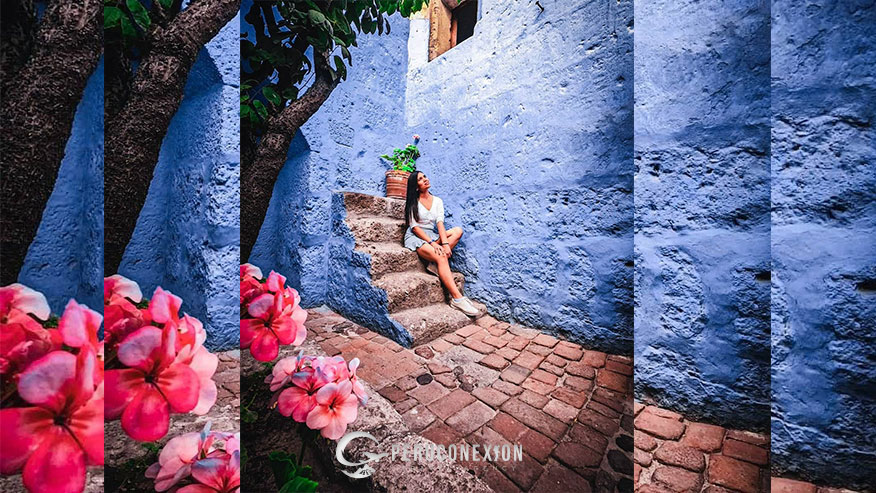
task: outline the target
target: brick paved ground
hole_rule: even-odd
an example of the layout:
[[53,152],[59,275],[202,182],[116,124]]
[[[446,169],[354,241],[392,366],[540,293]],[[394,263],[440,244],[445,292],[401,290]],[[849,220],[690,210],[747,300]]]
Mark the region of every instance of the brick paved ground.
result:
[[680,414],[656,407],[635,403],[635,477],[638,493],[652,493],[702,491],[713,493],[734,492],[756,493],[770,490],[769,465],[769,438],[765,435],[735,430],[728,430],[718,426],[694,422],[685,419]]
[[342,355],[345,359],[360,358],[359,376],[390,401],[412,431],[443,446],[456,443],[493,444],[520,443],[525,454],[523,462],[471,462],[465,465],[498,492],[537,491],[632,491],[633,424],[631,391],[632,359],[588,350],[531,329],[496,321],[488,316],[414,349],[407,349],[386,338],[333,314],[311,309],[307,324],[309,334],[328,355]]

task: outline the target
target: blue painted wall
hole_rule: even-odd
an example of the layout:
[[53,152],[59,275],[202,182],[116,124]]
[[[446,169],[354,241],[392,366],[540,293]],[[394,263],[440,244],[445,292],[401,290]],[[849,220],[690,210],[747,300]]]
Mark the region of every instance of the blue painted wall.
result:
[[773,214],[772,241],[773,270],[772,311],[772,468],[777,472],[818,482],[866,490],[873,487],[873,473],[876,469],[876,429],[871,425],[876,411],[876,251],[876,134],[874,130],[876,91],[876,6],[873,1],[836,2],[819,0],[804,3],[778,0],[772,8],[772,192]]
[[770,196],[769,167],[770,139],[770,51],[769,4],[758,0],[730,1],[660,1],[636,3],[635,80],[635,214],[636,218],[635,381],[636,398],[685,413],[688,417],[738,428],[767,430],[769,410]]
[[486,304],[493,315],[564,335],[587,346],[629,355],[632,350],[632,2],[576,2],[542,1],[544,12],[528,1],[482,1],[475,35],[430,63],[409,59],[425,53],[424,19],[406,20],[393,16],[390,36],[362,36],[349,77],[302,129],[274,193],[269,215],[250,260],[264,269],[275,268],[298,280],[306,305],[332,301],[326,292],[331,232],[331,191],[341,189],[382,195],[385,168],[377,156],[407,143],[415,132],[422,137],[419,167],[431,178],[434,193],[445,200],[448,224],[462,226],[466,231],[452,265],[466,276],[466,294]]
[[207,345],[214,350],[233,349],[239,345],[239,165],[239,121],[238,117],[239,77],[239,18],[235,18],[202,50],[188,78],[183,100],[170,125],[163,143],[147,199],[138,221],[133,237],[126,250],[119,272],[139,283],[145,295],[149,297],[158,285],[183,298],[182,310],[198,318],[204,323],[208,334]]
[[102,60],[88,82],[76,112],[70,136],[52,194],[43,213],[39,229],[31,245],[19,275],[20,282],[45,294],[54,313],[61,314],[68,301],[72,298],[96,310],[102,311],[103,243],[103,65]]

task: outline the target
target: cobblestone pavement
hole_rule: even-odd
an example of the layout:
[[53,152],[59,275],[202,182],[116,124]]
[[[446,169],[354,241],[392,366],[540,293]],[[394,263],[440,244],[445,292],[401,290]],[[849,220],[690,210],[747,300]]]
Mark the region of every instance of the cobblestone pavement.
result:
[[500,445],[521,444],[525,455],[522,462],[471,462],[464,464],[497,492],[632,491],[633,405],[631,394],[632,359],[588,350],[531,329],[496,321],[491,316],[411,350],[330,312],[310,310],[307,326],[311,336],[327,354],[361,359],[358,375],[392,403],[410,429],[436,444],[448,445],[460,443]]
[[770,490],[769,463],[769,438],[765,435],[742,431],[725,429],[721,427],[687,420],[680,414],[653,406],[647,406],[637,402],[635,406],[635,469],[636,491],[643,493],[685,492],[689,491],[714,493],[733,492],[755,493]]

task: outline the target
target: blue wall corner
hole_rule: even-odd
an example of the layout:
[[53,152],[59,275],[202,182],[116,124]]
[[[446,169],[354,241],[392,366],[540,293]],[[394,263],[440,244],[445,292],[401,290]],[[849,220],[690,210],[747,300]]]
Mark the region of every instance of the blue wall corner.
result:
[[103,301],[103,103],[104,84],[103,63],[102,59],[89,79],[75,114],[72,128],[52,194],[44,210],[37,234],[31,245],[19,275],[19,282],[45,294],[53,313],[61,314],[68,301],[74,299],[98,311],[102,311]]

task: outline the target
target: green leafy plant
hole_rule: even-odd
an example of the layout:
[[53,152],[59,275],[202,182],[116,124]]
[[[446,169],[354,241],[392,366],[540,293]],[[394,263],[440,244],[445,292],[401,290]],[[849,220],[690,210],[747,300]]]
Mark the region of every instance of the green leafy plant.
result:
[[421,155],[419,150],[416,145],[419,141],[419,136],[415,135],[413,144],[409,144],[404,148],[395,148],[392,155],[386,154],[379,156],[390,162],[393,170],[397,171],[412,172],[416,171],[416,161]]
[[[391,32],[387,17],[397,12],[406,18],[423,7],[427,0],[348,0],[326,1],[300,0],[256,1],[243,18],[254,29],[241,33],[241,120],[244,146],[251,145],[265,131],[268,119],[278,114],[287,106],[298,101],[314,78],[321,65],[334,81],[346,80],[348,66],[352,65],[351,48],[357,47],[357,34],[382,34]],[[320,54],[319,60],[314,60],[314,54]]]
[[311,493],[317,491],[318,483],[312,479],[312,468],[309,466],[301,466],[300,462],[300,458],[296,458],[295,454],[290,455],[283,451],[274,451],[269,453],[269,458],[270,464],[279,493]]

